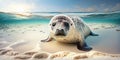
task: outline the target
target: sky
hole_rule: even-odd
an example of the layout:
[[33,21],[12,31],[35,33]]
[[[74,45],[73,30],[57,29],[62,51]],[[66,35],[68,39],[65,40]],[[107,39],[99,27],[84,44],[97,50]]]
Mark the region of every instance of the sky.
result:
[[18,11],[21,12],[27,12],[25,11],[30,12],[105,12],[116,11],[120,11],[120,0],[0,0],[0,11],[6,11],[15,12],[13,11],[18,12]]

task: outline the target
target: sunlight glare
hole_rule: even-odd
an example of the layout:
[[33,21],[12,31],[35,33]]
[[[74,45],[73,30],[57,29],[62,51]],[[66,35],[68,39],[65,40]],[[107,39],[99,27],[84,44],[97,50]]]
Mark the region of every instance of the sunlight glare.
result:
[[9,4],[9,9],[7,9],[11,12],[22,13],[26,12],[30,12],[32,10],[32,6],[25,4],[11,4],[10,6]]

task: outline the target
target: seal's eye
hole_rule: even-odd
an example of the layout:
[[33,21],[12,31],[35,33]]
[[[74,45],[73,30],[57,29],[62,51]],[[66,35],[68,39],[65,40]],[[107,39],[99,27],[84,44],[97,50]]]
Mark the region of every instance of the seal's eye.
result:
[[64,23],[65,26],[69,26],[69,23],[65,22]]
[[52,23],[52,26],[55,26],[56,24],[57,23]]

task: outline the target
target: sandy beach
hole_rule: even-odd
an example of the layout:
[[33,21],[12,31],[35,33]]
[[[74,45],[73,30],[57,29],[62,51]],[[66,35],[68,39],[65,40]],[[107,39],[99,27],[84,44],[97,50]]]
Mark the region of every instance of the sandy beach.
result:
[[[98,36],[90,36],[85,40],[88,44],[90,46],[94,49],[90,51],[81,51],[77,49],[75,44],[68,44],[60,43],[56,41],[46,42],[40,42],[40,40],[45,39],[48,35],[49,34],[48,29],[49,27],[45,24],[46,25],[31,25],[23,27],[17,26],[16,27],[4,30],[3,31],[2,29],[0,34],[2,34],[0,37],[1,37],[0,48],[3,49],[11,49],[10,51],[3,53],[3,51],[0,51],[0,59],[5,60],[22,60],[26,59],[30,60],[43,59],[47,60],[51,59],[58,60],[58,59],[63,60],[69,59],[70,60],[80,59],[89,60],[99,59],[106,60],[110,59],[111,60],[116,60],[120,59],[120,43],[119,45],[120,39],[119,41],[120,37],[120,26],[109,24],[88,24],[93,31],[98,34],[100,35]],[[36,51],[38,52],[34,54],[25,54],[27,52],[32,52],[34,53],[34,51]],[[37,45],[41,48],[37,50],[36,45]],[[7,33],[5,34],[2,33]],[[47,26],[48,28],[46,28]],[[6,41],[7,40],[9,41]]]
[[120,60],[120,0],[0,0],[0,60]]

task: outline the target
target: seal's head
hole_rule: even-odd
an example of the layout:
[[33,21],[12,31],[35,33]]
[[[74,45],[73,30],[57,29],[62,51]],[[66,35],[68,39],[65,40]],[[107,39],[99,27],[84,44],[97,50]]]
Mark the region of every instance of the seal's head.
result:
[[52,18],[50,22],[50,25],[51,31],[54,35],[55,36],[66,36],[68,33],[70,29],[70,28],[73,24],[73,23],[70,17],[66,16],[67,15],[59,14],[61,15],[57,15]]

